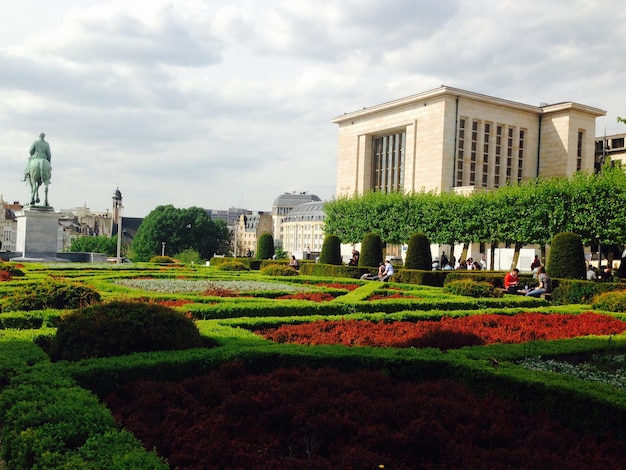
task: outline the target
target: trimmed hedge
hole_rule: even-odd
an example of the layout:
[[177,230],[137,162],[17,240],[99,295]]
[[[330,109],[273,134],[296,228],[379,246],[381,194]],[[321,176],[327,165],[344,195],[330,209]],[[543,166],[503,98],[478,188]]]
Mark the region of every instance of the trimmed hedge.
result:
[[601,282],[566,279],[552,279],[553,286],[552,298],[556,305],[575,304],[591,304],[596,296],[606,292],[626,290],[626,283],[612,282]]

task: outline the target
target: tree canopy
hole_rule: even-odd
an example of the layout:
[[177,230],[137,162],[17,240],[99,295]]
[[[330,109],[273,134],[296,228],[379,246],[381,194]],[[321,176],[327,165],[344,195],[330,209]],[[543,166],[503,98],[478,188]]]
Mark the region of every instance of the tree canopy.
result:
[[83,252],[104,253],[110,256],[116,256],[117,252],[117,236],[109,237],[105,235],[99,235],[97,236],[84,236],[73,239],[69,249],[70,252]]
[[137,261],[147,261],[153,256],[161,254],[163,243],[165,243],[165,255],[173,255],[189,249],[197,250],[203,259],[207,259],[217,252],[224,252],[230,240],[230,234],[225,222],[221,220],[213,221],[204,209],[197,207],[182,209],[175,208],[171,205],[157,206],[142,222],[132,243],[133,258]]
[[385,194],[378,192],[339,198],[325,204],[326,220],[325,233],[337,235],[343,243],[358,243],[369,232],[379,233],[384,243],[407,243],[412,233],[423,232],[432,243],[447,244],[482,242],[486,243],[547,244],[556,233],[574,232],[579,234],[584,245],[626,245],[626,183],[626,174],[622,168],[607,165],[600,174],[579,173],[570,178],[558,178],[535,180],[505,186],[493,191],[480,191],[467,196],[449,192],[439,194],[431,192]]

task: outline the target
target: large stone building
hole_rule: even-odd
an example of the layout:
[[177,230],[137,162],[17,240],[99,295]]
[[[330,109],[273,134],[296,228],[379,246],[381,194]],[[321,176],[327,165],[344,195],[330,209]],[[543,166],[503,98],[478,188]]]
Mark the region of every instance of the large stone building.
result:
[[572,102],[534,106],[449,87],[443,87],[342,115],[332,120],[339,126],[337,178],[337,196],[350,195],[375,190],[384,192],[425,190],[470,192],[480,188],[496,188],[510,181],[520,181],[539,177],[570,176],[578,170],[594,170],[596,118],[607,114],[604,110]]
[[[493,189],[508,183],[543,177],[569,177],[579,170],[593,171],[596,166],[596,119],[607,114],[604,110],[572,102],[530,105],[445,86],[439,88],[338,116],[333,120],[339,127],[336,195],[347,196],[374,191],[388,192],[403,191],[455,191],[465,195],[478,190]],[[508,267],[512,254],[501,250],[500,267]],[[477,258],[485,250],[479,246],[470,248],[470,254]],[[388,255],[401,254],[402,247],[395,247]],[[439,247],[457,252],[459,247]],[[433,246],[434,256],[438,256],[438,248]]]

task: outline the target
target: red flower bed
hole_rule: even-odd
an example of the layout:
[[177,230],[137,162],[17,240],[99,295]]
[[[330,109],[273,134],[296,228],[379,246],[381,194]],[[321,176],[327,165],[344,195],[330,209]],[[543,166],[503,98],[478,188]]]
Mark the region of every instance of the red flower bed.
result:
[[308,300],[317,302],[321,302],[330,301],[334,299],[334,298],[331,294],[327,293],[298,293],[294,294],[290,294],[281,296],[275,299],[287,299]]
[[315,283],[314,285],[316,286],[332,288],[337,289],[341,289],[345,290],[352,291],[358,288],[360,286],[357,284],[335,283]]
[[203,292],[202,295],[206,296],[229,297],[236,297],[240,296],[239,292],[229,289],[218,287],[213,287],[215,288],[208,289]]
[[396,322],[355,320],[319,321],[294,325],[284,325],[280,327],[256,332],[273,341],[313,345],[318,344],[339,344],[351,346],[404,347],[436,347],[447,349],[469,345],[499,343],[520,343],[536,340],[548,340],[590,335],[618,334],[626,330],[626,323],[609,316],[589,312],[581,314],[556,314],[524,313],[511,316],[491,314],[473,315],[459,318],[443,317],[440,321]]
[[8,271],[4,270],[0,270],[0,282],[3,281],[8,281],[12,279],[12,277],[10,273]]
[[107,397],[105,401],[119,422],[141,440],[147,449],[156,448],[172,467],[180,469],[363,469],[466,468],[479,469],[524,468],[605,469],[626,468],[626,445],[607,436],[598,437],[578,435],[543,415],[529,415],[522,411],[518,403],[493,396],[482,398],[454,382],[436,381],[417,384],[393,380],[381,373],[365,371],[347,373],[329,368],[317,370],[302,368],[279,369],[263,375],[251,375],[239,364],[227,364],[207,376],[190,378],[175,384],[143,381],[128,385]]

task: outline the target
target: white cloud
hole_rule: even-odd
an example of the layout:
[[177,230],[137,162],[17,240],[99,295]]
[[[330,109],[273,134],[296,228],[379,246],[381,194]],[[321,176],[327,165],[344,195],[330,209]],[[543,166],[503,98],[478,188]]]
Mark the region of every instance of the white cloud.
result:
[[626,115],[623,92],[626,12],[617,0],[600,2],[451,0],[415,2],[407,0],[316,0],[214,0],[162,0],[129,2],[113,0],[23,0],[6,7],[0,20],[0,129],[0,157],[5,165],[0,175],[0,192],[6,200],[26,199],[27,190],[19,180],[31,141],[44,130],[53,149],[53,177],[49,200],[58,209],[86,204],[95,211],[110,208],[112,191],[119,185],[128,216],[144,216],[157,205],[171,203],[178,207],[225,208],[242,205],[255,210],[269,210],[274,198],[285,191],[310,191],[327,200],[335,193],[337,130],[330,120],[340,114],[430,89],[444,84],[532,104],[570,100],[607,109],[608,117],[598,120],[598,132],[624,132],[624,126],[615,122],[616,115]]

